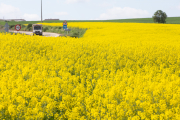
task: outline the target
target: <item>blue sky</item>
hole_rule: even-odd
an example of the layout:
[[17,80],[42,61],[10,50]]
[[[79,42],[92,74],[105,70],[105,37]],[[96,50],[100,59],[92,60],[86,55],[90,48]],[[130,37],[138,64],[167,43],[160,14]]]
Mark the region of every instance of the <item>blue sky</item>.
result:
[[[46,19],[53,18],[51,19],[70,20],[97,20],[118,19],[140,18],[151,18],[156,10],[161,10],[165,12],[166,12],[167,16],[170,17],[179,17],[180,15],[180,0],[42,0],[43,4],[43,20]],[[15,19],[36,20],[41,20],[41,0],[0,0],[0,19]]]

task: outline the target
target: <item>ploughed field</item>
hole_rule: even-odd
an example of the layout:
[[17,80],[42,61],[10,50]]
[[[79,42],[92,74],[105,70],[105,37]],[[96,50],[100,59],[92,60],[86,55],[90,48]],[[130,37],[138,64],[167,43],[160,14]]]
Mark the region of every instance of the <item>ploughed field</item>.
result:
[[[64,119],[102,119],[106,120],[112,119],[137,120],[144,119],[148,120],[169,119],[180,119],[180,33],[179,29],[180,25],[167,24],[139,23],[121,23],[99,22],[72,22],[67,25],[73,27],[86,28],[88,29],[82,38],[60,37],[55,38],[53,37],[31,36],[19,34],[15,35],[0,33],[0,119]],[[62,23],[43,23],[44,26],[62,26]]]

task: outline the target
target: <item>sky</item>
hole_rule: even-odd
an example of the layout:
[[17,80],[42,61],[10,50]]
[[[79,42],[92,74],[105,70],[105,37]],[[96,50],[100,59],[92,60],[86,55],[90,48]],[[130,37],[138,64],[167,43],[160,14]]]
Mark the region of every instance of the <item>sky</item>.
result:
[[[45,19],[50,19],[71,20],[100,20],[121,19],[142,18],[152,18],[152,17],[157,10],[161,10],[166,13],[168,17],[180,17],[180,0],[42,0],[43,21]],[[27,21],[34,21],[41,20],[41,0],[0,0],[0,19],[24,19]]]

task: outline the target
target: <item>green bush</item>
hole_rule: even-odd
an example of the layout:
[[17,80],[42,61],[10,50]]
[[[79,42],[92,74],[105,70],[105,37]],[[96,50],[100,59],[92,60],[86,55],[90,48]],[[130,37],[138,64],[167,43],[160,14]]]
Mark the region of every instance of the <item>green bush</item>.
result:
[[23,25],[21,27],[23,28],[27,26]]
[[32,24],[28,24],[27,27],[27,29],[32,28]]
[[32,27],[29,27],[27,30],[31,31],[32,29]]
[[16,26],[14,25],[10,25],[9,28],[10,29],[14,28]]
[[47,27],[43,27],[43,32],[45,32],[50,29],[46,26]]
[[79,37],[79,33],[75,32],[69,37],[73,37],[78,38]]
[[2,25],[0,25],[0,29],[4,28],[4,26]]
[[53,27],[56,29],[62,29],[62,27],[60,26],[58,27]]

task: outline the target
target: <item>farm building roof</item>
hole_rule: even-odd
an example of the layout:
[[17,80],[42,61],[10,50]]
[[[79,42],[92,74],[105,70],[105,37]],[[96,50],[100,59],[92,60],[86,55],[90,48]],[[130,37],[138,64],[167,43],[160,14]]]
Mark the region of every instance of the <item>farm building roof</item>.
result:
[[46,19],[43,21],[55,20],[60,20],[58,19]]

